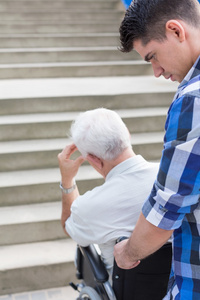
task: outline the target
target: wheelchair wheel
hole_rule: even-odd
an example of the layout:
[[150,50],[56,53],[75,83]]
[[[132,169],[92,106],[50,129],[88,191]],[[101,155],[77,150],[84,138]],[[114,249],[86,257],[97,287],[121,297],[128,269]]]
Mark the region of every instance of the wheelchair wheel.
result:
[[90,287],[86,286],[87,287],[84,287],[81,291],[78,299],[83,300],[101,300],[101,298],[97,292],[96,291],[96,290]]

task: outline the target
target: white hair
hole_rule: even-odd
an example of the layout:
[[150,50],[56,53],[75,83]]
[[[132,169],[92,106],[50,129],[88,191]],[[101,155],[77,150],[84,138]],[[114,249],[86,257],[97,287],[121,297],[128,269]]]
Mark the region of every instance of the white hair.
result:
[[99,109],[90,110],[80,114],[73,123],[71,127],[71,136],[75,145],[81,153],[85,158],[88,154],[92,154],[96,156],[105,160],[112,160],[118,157],[126,148],[131,147],[130,135],[128,130],[126,126],[120,117],[117,113],[111,110],[103,108],[97,108]]

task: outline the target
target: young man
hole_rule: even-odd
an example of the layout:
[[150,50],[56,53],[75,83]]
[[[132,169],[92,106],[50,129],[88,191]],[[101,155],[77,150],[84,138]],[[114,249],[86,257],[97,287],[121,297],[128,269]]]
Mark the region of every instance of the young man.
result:
[[200,7],[197,0],[134,0],[127,12],[120,28],[121,48],[122,52],[129,52],[134,48],[145,61],[151,62],[155,77],[163,76],[167,79],[180,82],[179,88],[169,109],[165,129],[164,146],[157,179],[149,196],[142,209],[139,219],[129,240],[117,244],[115,248],[115,259],[120,267],[128,269],[138,265],[141,259],[145,258],[164,244],[173,232],[173,258],[171,276],[169,281],[168,292],[164,299],[200,299],[200,205],[199,201],[200,195],[200,63]]
[[[73,143],[65,148],[58,156],[62,186],[62,214],[61,221],[64,231],[81,246],[87,246],[94,243],[100,246],[102,258],[111,276],[114,261],[113,250],[117,239],[124,236],[129,237],[139,216],[139,213],[158,172],[158,163],[148,163],[142,156],[134,154],[131,145],[130,135],[127,128],[122,120],[116,112],[106,109],[101,108],[81,113],[76,119],[71,128],[71,135]],[[162,258],[160,263],[165,260],[168,261],[164,272],[158,262],[158,268],[148,263],[150,266],[145,278],[146,282],[138,279],[138,286],[149,284],[151,287],[152,298],[147,298],[153,300],[158,299],[157,294],[166,292],[171,262],[171,247],[166,257]],[[104,177],[105,181],[102,185],[96,187],[92,190],[87,192],[83,195],[79,195],[78,186],[73,182],[80,166],[86,159],[92,167]],[[82,155],[73,160],[70,156],[78,149]],[[157,286],[154,287],[154,277],[158,278]],[[138,299],[131,296],[125,299]],[[143,272],[147,271],[144,264]]]

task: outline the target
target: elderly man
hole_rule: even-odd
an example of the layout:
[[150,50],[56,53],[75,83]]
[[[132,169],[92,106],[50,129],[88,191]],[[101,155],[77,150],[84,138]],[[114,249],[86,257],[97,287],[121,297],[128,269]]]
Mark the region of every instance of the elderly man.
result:
[[134,48],[144,60],[151,63],[155,77],[163,76],[167,79],[180,82],[179,88],[169,109],[165,129],[164,148],[157,178],[150,194],[142,209],[139,219],[129,240],[118,244],[115,249],[115,257],[119,266],[126,269],[132,268],[138,265],[140,260],[151,254],[164,244],[173,232],[173,259],[171,276],[167,295],[165,299],[175,300],[190,299],[200,299],[200,259],[199,255],[200,243],[200,154],[200,38],[200,7],[197,0],[135,0],[128,9],[120,28],[121,47],[123,52],[129,52]]
[[[158,163],[148,163],[141,155],[136,155],[133,151],[131,146],[130,135],[127,128],[122,120],[116,112],[102,108],[89,111],[80,114],[72,125],[71,130],[71,135],[73,143],[65,148],[58,156],[61,175],[62,203],[62,213],[61,222],[65,232],[69,235],[80,245],[86,246],[92,243],[98,244],[100,248],[102,257],[108,271],[112,274],[113,262],[113,250],[117,239],[122,236],[129,237],[134,227],[143,203],[147,196],[150,188],[154,181],[158,170]],[[98,172],[102,175],[105,181],[101,186],[97,186],[92,190],[87,192],[83,195],[79,195],[78,187],[75,182],[75,177],[81,165],[85,160]],[[82,154],[73,161],[70,157],[77,150]],[[167,286],[168,277],[164,285]]]

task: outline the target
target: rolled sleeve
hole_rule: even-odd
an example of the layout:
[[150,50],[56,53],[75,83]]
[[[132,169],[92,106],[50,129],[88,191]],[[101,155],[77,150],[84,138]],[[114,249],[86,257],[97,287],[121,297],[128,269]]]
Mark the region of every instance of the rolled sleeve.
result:
[[[199,195],[191,195],[184,197],[177,194],[173,194],[168,191],[163,192],[159,189],[155,194],[156,189],[156,185],[155,183],[149,198],[145,202],[142,209],[143,214],[147,220],[152,224],[160,228],[167,230],[173,230],[179,228],[181,225],[186,213],[192,212],[193,210],[197,208],[199,201]],[[182,203],[181,207],[176,204],[178,203]],[[165,202],[165,205],[162,203]]]

